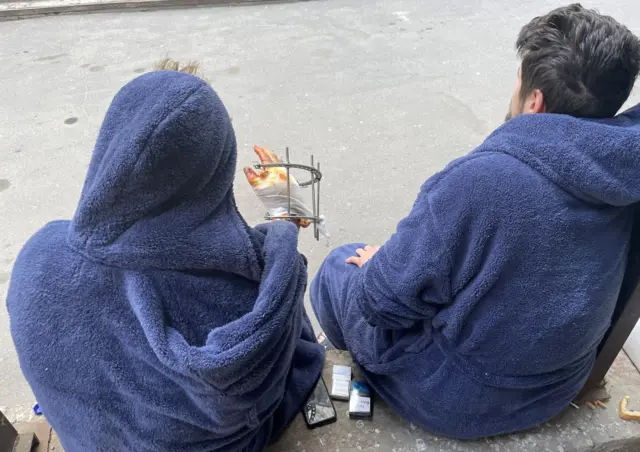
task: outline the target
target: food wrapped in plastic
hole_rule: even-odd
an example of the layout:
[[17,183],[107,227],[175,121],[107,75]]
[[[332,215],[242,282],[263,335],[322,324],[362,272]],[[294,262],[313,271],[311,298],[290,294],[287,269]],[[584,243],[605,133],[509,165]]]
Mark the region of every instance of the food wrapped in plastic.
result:
[[[287,187],[287,171],[285,167],[276,166],[263,168],[257,172],[251,168],[243,168],[247,179],[256,194],[267,210],[270,217],[283,217],[288,215],[303,217],[313,217],[314,214],[304,201],[304,190],[299,184],[293,175],[289,174],[290,183]],[[255,145],[254,149],[262,164],[282,163],[280,159],[275,153]],[[329,245],[329,235],[324,217],[320,214],[317,226],[319,234],[324,237],[327,245]],[[312,224],[312,220],[301,218],[295,222],[304,228]]]

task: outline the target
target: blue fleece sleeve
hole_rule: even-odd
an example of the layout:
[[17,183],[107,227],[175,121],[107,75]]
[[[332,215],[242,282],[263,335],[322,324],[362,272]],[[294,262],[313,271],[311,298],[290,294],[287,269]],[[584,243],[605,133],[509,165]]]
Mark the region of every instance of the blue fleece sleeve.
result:
[[397,230],[378,252],[351,281],[348,296],[357,301],[364,317],[372,325],[388,329],[401,329],[410,327],[418,321],[430,321],[442,307],[450,304],[458,287],[470,279],[480,263],[485,250],[494,234],[491,202],[493,197],[487,190],[494,185],[493,176],[490,172],[491,165],[496,163],[493,156],[472,154],[452,163],[442,172],[429,179],[423,186],[410,214],[398,224]]
[[349,294],[352,299],[357,300],[363,315],[370,324],[389,329],[400,329],[409,327],[418,321],[431,319],[442,305],[447,303],[450,295],[449,284],[449,261],[445,247],[432,212],[431,199],[437,186],[427,183],[422,189],[409,215],[399,223],[397,230],[375,255],[352,280]]

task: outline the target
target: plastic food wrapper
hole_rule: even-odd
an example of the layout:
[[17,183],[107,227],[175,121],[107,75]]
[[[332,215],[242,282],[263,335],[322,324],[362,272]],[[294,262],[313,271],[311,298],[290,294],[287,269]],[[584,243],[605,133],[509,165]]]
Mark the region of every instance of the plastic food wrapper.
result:
[[[252,168],[243,168],[247,179],[256,194],[267,210],[271,217],[286,216],[289,205],[289,200],[287,184],[287,172],[285,167],[269,167],[256,173]],[[295,216],[310,217],[314,214],[304,202],[304,190],[290,173],[290,215]],[[275,153],[254,145],[254,149],[262,164],[277,163],[282,162]],[[318,232],[325,240],[328,247],[330,238],[324,218],[321,214],[318,224]],[[300,219],[298,223],[301,227],[305,228],[312,224],[312,220]]]

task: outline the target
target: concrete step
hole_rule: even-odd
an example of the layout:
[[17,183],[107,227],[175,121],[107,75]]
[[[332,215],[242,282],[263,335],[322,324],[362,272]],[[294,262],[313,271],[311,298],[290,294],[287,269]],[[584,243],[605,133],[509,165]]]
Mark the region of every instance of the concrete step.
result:
[[[373,451],[396,452],[585,452],[640,452],[640,423],[620,419],[617,412],[618,403],[626,394],[631,396],[630,409],[640,409],[640,374],[626,355],[621,352],[608,374],[610,401],[606,409],[599,407],[593,410],[584,405],[578,409],[570,407],[557,418],[545,424],[526,432],[476,441],[459,441],[432,435],[403,420],[392,410],[378,399],[374,405],[373,421],[357,421],[349,419],[347,414],[348,406],[345,402],[334,402],[339,420],[334,424],[309,430],[300,414],[278,443],[271,447],[267,452],[324,452],[328,451],[353,452]],[[346,364],[356,368],[347,352],[329,351],[324,371],[325,382],[331,388],[331,371],[333,364]]]
[[[617,408],[619,401],[626,395],[631,396],[630,408],[640,409],[640,375],[625,353],[621,353],[616,360],[608,376],[611,399],[606,409],[600,408],[593,410],[585,406],[578,409],[569,408],[557,418],[534,429],[521,433],[475,441],[459,441],[432,435],[405,421],[378,398],[374,406],[373,421],[356,421],[348,418],[348,407],[346,402],[334,402],[339,420],[334,424],[309,430],[300,415],[278,442],[270,447],[266,452],[482,452],[640,452],[640,422],[625,421],[619,418]],[[327,385],[331,388],[331,372],[333,364],[352,365],[355,378],[359,378],[357,369],[347,352],[331,351],[327,353],[324,375]],[[41,438],[47,438],[48,425],[44,419],[16,425],[19,432],[37,431]],[[47,447],[42,447],[37,452],[63,452],[55,432],[51,431]]]

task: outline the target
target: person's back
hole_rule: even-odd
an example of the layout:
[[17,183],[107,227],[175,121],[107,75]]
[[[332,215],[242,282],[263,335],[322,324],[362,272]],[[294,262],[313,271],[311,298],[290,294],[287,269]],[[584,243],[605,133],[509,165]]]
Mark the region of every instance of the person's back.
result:
[[406,418],[435,433],[461,438],[475,438],[512,432],[541,424],[565,409],[581,389],[592,367],[598,346],[609,325],[625,269],[635,206],[640,200],[640,106],[613,118],[629,95],[640,66],[640,42],[617,22],[574,5],[535,19],[523,29],[517,44],[524,61],[508,121],[468,156],[458,159],[425,183],[409,216],[398,225],[398,230],[379,251],[353,244],[337,249],[325,262],[311,288],[311,301],[327,337],[339,347],[349,349],[376,391]]
[[232,193],[236,157],[235,138],[226,110],[213,91],[202,80],[186,74],[162,71],[141,76],[123,88],[113,101],[101,131],[74,220],[50,223],[27,242],[15,265],[7,301],[12,332],[22,369],[48,419],[68,451],[166,451],[261,450],[293,419],[321,372],[325,350],[317,344],[302,303],[306,282],[306,262],[297,251],[297,229],[286,221],[249,229],[236,209]]

